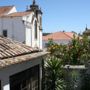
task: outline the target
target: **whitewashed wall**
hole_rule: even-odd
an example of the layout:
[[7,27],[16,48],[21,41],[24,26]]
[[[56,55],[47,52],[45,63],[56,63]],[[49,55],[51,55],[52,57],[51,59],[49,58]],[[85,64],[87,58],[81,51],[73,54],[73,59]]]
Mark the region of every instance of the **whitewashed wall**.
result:
[[[61,44],[64,45],[69,44],[71,41],[72,40],[55,40],[53,41],[59,45]],[[43,48],[46,48],[46,44],[48,43],[48,40],[43,40],[42,44],[43,42]]]
[[3,30],[7,30],[8,36],[8,37],[13,39],[14,40],[21,41],[19,42],[24,42],[25,40],[25,30],[21,17],[16,17],[12,18],[0,18],[0,35],[4,34],[3,33],[2,34]]
[[[33,47],[37,47],[41,49],[42,49],[42,30],[40,30],[40,19],[41,15],[39,13],[38,20],[38,22],[36,16],[35,18],[33,11],[30,15],[28,14],[27,16],[19,17],[14,17],[0,18],[0,35],[2,35],[3,30],[7,30],[8,32],[8,37],[14,39],[12,40],[16,40],[20,42],[25,42],[25,44]],[[35,21],[37,21],[37,39],[35,39],[35,29],[34,31],[35,27],[34,29],[35,25]]]
[[40,43],[40,49],[42,49],[42,31],[41,29],[39,33],[40,33],[39,39],[40,37],[39,41],[40,39],[39,43],[40,41],[39,45]]
[[[9,80],[10,76],[14,75],[15,74],[23,71],[32,67],[36,65],[37,65],[41,66],[39,67],[42,68],[42,58],[35,58],[37,59],[33,59],[29,61],[18,64],[13,65],[9,66],[6,68],[0,69],[0,74],[1,86],[2,90],[10,90],[10,81]],[[40,79],[42,79],[42,75],[41,77],[42,73],[42,69],[40,72]],[[41,87],[41,86],[40,85],[40,87]],[[41,90],[41,89],[40,88],[40,90]]]
[[[42,14],[39,14],[38,17],[39,23],[39,46],[41,50],[42,48],[42,30],[41,31],[40,29],[42,29],[42,18]],[[41,17],[41,21],[40,19]]]
[[13,8],[6,14],[10,14],[16,12],[17,12],[16,7],[14,5]]
[[[42,49],[42,31],[40,29],[40,24],[39,19],[40,15],[38,15],[38,20],[38,22],[36,17],[34,17],[32,28],[32,46],[35,47],[40,47],[38,48]],[[35,21],[37,21],[37,39],[35,39],[35,31],[34,24],[35,26]]]
[[[25,20],[25,21],[30,23],[30,28],[26,28],[26,44],[31,46],[34,47],[40,47],[38,48],[42,49],[42,32],[39,27],[40,27],[40,17],[42,17],[41,14],[38,14],[38,21],[34,14],[35,13],[30,14],[27,18],[27,16],[22,19]],[[37,21],[37,39],[35,39],[35,28],[34,24],[35,26],[35,21]],[[34,18],[33,19],[33,17],[34,17]]]

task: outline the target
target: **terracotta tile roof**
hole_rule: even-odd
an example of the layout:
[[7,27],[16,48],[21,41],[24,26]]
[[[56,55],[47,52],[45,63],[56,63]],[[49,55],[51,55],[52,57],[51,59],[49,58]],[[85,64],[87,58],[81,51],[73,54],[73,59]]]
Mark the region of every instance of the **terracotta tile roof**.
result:
[[73,37],[74,33],[70,32],[56,32],[45,36],[43,36],[43,40],[53,39],[54,40],[71,40]]
[[0,69],[3,68],[7,67],[11,65],[22,63],[32,60],[33,60],[39,57],[43,57],[47,55],[49,53],[47,52],[43,51],[41,52],[37,52],[33,53],[20,56],[6,59],[0,60]]
[[[65,33],[68,37],[73,38],[74,33],[70,32],[64,32],[64,35]],[[76,34],[75,33],[75,35],[76,35]]]
[[7,67],[8,66],[20,63],[26,62],[34,59],[38,57],[42,57],[46,55],[48,53],[44,51],[42,51],[38,50],[40,49],[34,48],[29,47],[31,46],[27,46],[24,44],[20,43],[16,41],[12,41],[11,39],[5,38],[0,37],[0,69],[3,68]]
[[7,14],[13,7],[14,6],[0,6],[0,16],[3,15]]
[[14,57],[27,54],[30,53],[34,53],[32,52],[40,51],[36,48],[32,48],[28,46],[27,46],[24,44],[20,43],[16,41],[12,41],[11,39],[0,37],[0,59],[2,59]]
[[27,12],[17,12],[9,14],[8,16],[17,17],[25,16],[32,13],[31,12],[31,11]]

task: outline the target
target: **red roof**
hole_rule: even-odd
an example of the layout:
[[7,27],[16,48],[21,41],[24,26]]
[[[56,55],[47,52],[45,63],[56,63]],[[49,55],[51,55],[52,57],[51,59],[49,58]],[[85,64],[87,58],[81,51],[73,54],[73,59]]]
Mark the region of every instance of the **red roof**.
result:
[[19,17],[27,15],[31,13],[33,11],[21,12],[15,12],[7,15],[7,13],[14,7],[12,6],[0,6],[0,17]]
[[31,11],[27,12],[17,12],[9,14],[8,16],[17,17],[24,16],[32,13],[31,12]]
[[13,7],[14,6],[0,6],[0,16],[3,15],[7,14]]
[[71,40],[73,37],[74,33],[70,32],[56,32],[45,36],[43,36],[43,40],[53,39],[54,40]]

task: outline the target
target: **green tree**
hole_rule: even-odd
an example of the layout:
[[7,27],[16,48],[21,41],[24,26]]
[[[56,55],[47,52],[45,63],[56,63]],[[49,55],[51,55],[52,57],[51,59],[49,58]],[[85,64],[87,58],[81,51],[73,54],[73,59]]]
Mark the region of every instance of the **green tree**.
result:
[[73,36],[75,37],[73,38],[71,43],[69,45],[69,49],[67,50],[67,54],[70,54],[67,56],[70,56],[66,59],[71,63],[69,64],[75,64],[73,65],[78,64],[85,64],[85,62],[89,60],[90,56],[89,58],[90,52],[90,48],[88,47],[90,47],[88,38],[85,36],[81,37],[83,38],[81,39],[78,37]]
[[[48,50],[50,53],[49,57],[47,61],[47,63],[45,63],[45,69],[46,85],[46,90],[64,90],[62,89],[68,90],[66,89],[65,88],[64,78],[63,75],[63,71],[61,67],[62,66],[66,65],[67,64],[77,65],[84,64],[89,61],[90,57],[90,40],[85,36],[84,36],[81,38],[74,36],[71,42],[67,45],[59,45],[55,43],[53,44],[49,44]],[[74,82],[72,83],[74,86],[75,84],[75,89],[76,87],[75,83],[76,84],[77,84],[76,79],[75,72],[72,76],[73,76],[73,77],[71,77]],[[87,83],[87,79],[86,81],[85,85]],[[66,88],[68,86],[67,84]],[[71,88],[67,89],[70,90],[70,89]],[[74,77],[75,76],[75,78],[72,78]]]
[[55,44],[53,40],[54,39],[49,39],[47,44],[46,42],[46,46],[47,48]]
[[61,65],[61,60],[53,56],[54,57],[51,57],[48,59],[47,60],[45,63],[45,74],[46,86],[46,90],[64,90],[65,88],[65,84],[63,78],[63,77],[62,73],[63,75],[61,67],[62,63]]
[[87,62],[89,60],[90,56],[90,43],[89,39],[85,36],[84,36],[81,38],[74,36],[71,42],[67,45],[59,45],[55,43],[51,45],[48,47],[48,51],[50,52],[50,55],[54,56],[63,60],[63,64],[74,64],[72,65],[81,64],[85,64],[85,62]]

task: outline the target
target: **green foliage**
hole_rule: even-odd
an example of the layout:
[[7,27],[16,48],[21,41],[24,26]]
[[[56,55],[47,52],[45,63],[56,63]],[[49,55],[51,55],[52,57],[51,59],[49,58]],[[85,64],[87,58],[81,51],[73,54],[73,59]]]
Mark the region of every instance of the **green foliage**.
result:
[[[68,83],[68,86],[66,81],[66,84],[64,81],[64,72],[61,67],[62,67],[62,65],[70,64],[74,65],[78,65],[87,63],[89,61],[90,57],[90,43],[89,39],[85,36],[84,36],[81,38],[74,36],[71,42],[67,45],[59,45],[53,42],[53,40],[49,40],[48,45],[48,47],[47,48],[50,53],[49,58],[48,57],[45,63],[45,80],[46,90],[73,90],[73,86],[74,87],[76,88],[77,87],[73,85],[77,85],[78,76],[77,73],[73,72],[72,75],[72,81],[71,83],[73,84],[69,84],[72,86],[70,88]],[[69,89],[64,89],[67,88]],[[85,88],[84,90],[86,90]]]
[[54,43],[52,39],[49,39],[47,45],[46,43],[46,47],[51,47],[49,46],[54,45]]
[[81,90],[90,90],[90,73],[88,73],[88,70],[83,71],[81,73],[82,80],[81,83],[82,81],[81,86]]
[[63,45],[53,44],[48,47],[48,51],[50,52],[52,56],[57,56],[55,57],[59,58],[63,60],[63,64],[73,64],[74,65],[79,64],[83,64],[89,60],[90,56],[90,42],[86,36],[84,36],[81,38],[74,36],[71,42],[67,45]]
[[77,90],[79,85],[79,81],[80,77],[78,76],[80,76],[78,72],[79,71],[74,71],[74,69],[71,73],[71,75],[70,79],[71,77],[70,82],[70,89],[68,90]]
[[64,81],[62,77],[63,76],[62,73],[61,64],[61,60],[55,57],[51,57],[49,58],[48,58],[45,64],[45,74],[46,86],[46,90],[64,90],[65,86]]
[[87,37],[84,36],[81,40],[78,36],[77,39],[75,36],[73,39],[70,45],[69,46],[69,50],[68,51],[70,59],[70,64],[83,64],[87,61],[85,60],[89,60],[89,57],[88,56],[90,55],[89,50],[89,39],[88,41]]

